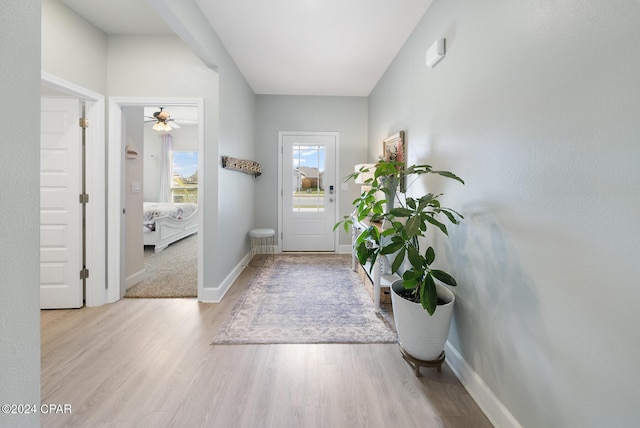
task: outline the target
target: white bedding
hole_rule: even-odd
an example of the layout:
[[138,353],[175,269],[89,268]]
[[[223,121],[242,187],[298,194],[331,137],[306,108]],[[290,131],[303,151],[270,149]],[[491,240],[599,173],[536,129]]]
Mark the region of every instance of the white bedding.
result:
[[149,202],[144,202],[143,209],[143,226],[144,232],[151,232],[155,230],[155,222],[157,218],[164,217],[169,217],[175,220],[182,220],[190,217],[197,209],[197,204],[191,203],[171,203]]

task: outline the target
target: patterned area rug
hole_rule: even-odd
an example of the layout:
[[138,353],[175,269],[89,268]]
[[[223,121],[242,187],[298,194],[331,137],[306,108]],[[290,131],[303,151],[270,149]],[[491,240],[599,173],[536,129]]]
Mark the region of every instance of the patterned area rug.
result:
[[124,297],[129,298],[170,298],[197,297],[197,249],[198,235],[195,234],[173,243],[159,253],[155,253],[153,247],[147,245],[144,250],[145,264],[145,269],[148,275],[146,279],[128,289]]
[[391,324],[376,312],[359,276],[350,269],[350,256],[331,254],[296,254],[292,255],[275,255],[275,261],[260,268],[252,282],[236,304],[214,339],[213,344],[263,344],[354,343],[396,343],[397,335]]

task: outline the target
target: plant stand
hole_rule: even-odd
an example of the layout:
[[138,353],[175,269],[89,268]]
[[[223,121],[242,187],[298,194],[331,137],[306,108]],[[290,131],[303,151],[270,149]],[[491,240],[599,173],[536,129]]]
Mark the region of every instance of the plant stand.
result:
[[414,368],[415,376],[420,378],[420,367],[437,367],[437,371],[441,374],[441,366],[445,359],[445,353],[443,350],[437,359],[433,360],[423,360],[416,358],[412,356],[399,345],[398,345],[403,358]]

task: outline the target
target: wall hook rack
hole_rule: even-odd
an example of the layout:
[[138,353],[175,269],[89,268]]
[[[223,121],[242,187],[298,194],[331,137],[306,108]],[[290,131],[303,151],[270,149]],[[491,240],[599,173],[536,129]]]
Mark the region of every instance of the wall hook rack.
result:
[[223,168],[237,171],[246,173],[255,177],[253,178],[260,176],[262,172],[260,164],[254,161],[247,160],[243,160],[227,156],[221,156]]

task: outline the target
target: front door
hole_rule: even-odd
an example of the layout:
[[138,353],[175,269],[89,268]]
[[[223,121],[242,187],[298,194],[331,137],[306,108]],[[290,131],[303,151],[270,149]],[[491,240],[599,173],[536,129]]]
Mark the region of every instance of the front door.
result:
[[336,213],[336,152],[338,133],[293,133],[283,132],[280,136],[282,151],[282,251],[335,251],[335,234],[333,230]]
[[81,191],[81,129],[79,125],[80,109],[80,101],[72,98],[41,98],[41,107],[40,218],[40,241],[41,309],[64,308],[77,308],[83,306],[83,282],[80,278],[81,263],[82,209],[79,199]]

